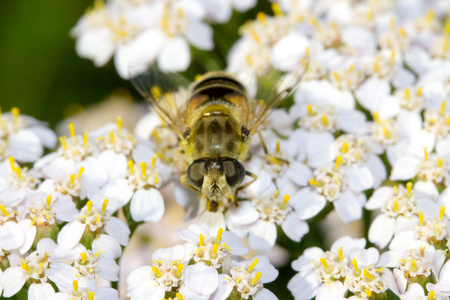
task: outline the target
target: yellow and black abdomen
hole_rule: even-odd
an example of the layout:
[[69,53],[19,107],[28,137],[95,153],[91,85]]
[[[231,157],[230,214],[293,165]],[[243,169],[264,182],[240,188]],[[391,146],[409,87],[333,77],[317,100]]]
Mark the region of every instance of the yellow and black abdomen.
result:
[[207,113],[198,120],[193,127],[188,141],[188,145],[191,155],[189,155],[191,160],[208,157],[208,158],[227,157],[235,158],[240,160],[242,156],[246,155],[246,148],[242,141],[242,135],[239,124],[230,115],[220,114],[215,110],[216,114],[211,114]]
[[193,161],[200,158],[210,158],[227,157],[242,160],[246,157],[248,150],[248,142],[243,136],[242,129],[243,121],[248,111],[248,102],[247,93],[244,87],[230,74],[223,72],[213,72],[205,75],[196,82],[191,88],[186,111],[186,123],[189,128],[189,134],[186,141],[185,153],[189,161]]

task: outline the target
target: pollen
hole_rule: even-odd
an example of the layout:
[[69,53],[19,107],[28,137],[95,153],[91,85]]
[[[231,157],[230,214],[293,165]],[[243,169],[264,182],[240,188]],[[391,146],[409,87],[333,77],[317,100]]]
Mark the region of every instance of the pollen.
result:
[[70,121],[68,125],[71,138],[74,138],[75,136],[75,128],[73,123],[71,122]]
[[128,166],[130,173],[130,174],[134,174],[134,164],[132,160],[129,160],[128,162]]
[[87,257],[86,253],[80,253],[82,263],[85,263],[87,259]]
[[341,166],[342,160],[342,156],[340,155],[338,156],[337,156],[335,164],[335,169],[339,169],[340,164]]
[[430,290],[432,291],[429,291],[428,298],[428,300],[433,300],[435,295],[435,294],[434,290]]
[[375,111],[373,114],[373,117],[376,123],[379,124],[381,123],[378,112]]
[[91,200],[89,200],[86,205],[88,209],[89,214],[90,213],[92,209],[93,203]]
[[253,284],[251,285],[254,285],[258,282],[262,275],[262,273],[258,271],[255,276],[251,283]]
[[142,162],[139,164],[141,167],[141,171],[142,177],[146,177],[146,162]]
[[223,228],[219,228],[217,234],[216,241],[219,242],[222,236],[223,232]]
[[408,193],[408,195],[411,195],[413,187],[413,184],[410,182],[409,181],[406,185]]
[[324,126],[327,126],[329,123],[326,115],[323,115],[321,119],[322,122]]
[[12,116],[13,114],[14,122],[18,123],[16,122],[18,122],[18,117],[19,119],[20,112],[19,108],[15,107],[14,106],[11,110]]
[[159,100],[161,97],[161,93],[160,89],[156,86],[153,86],[151,90],[151,93],[155,100]]
[[102,213],[104,214],[106,210],[108,203],[109,202],[108,199],[104,199],[102,206]]
[[158,159],[158,154],[154,154],[152,157],[151,165],[151,169],[153,170],[155,166],[156,162],[157,157]]
[[255,258],[250,265],[248,269],[248,272],[251,272],[257,264],[259,261],[257,258]]
[[261,24],[266,25],[267,23],[266,17],[265,13],[261,12],[258,12],[256,17],[260,22]]
[[312,108],[311,104],[309,104],[307,105],[308,113],[309,115],[313,115],[314,114]]
[[353,266],[356,272],[360,271],[359,270],[357,262],[355,258],[353,258],[352,263]]
[[46,201],[47,207],[50,207],[52,198],[51,195],[49,195],[46,197]]
[[343,153],[347,153],[348,149],[349,146],[347,142],[344,142],[342,146],[341,151]]
[[201,233],[200,233],[199,238],[199,245],[201,248],[204,244],[204,242],[205,236]]
[[70,181],[69,186],[72,187],[73,187],[75,179],[75,174],[71,174],[70,177]]
[[176,296],[178,299],[179,300],[183,300],[183,299],[182,295],[178,292],[177,291]]
[[314,179],[310,179],[309,181],[310,185],[317,186],[321,185]]
[[444,113],[446,105],[446,101],[443,101],[441,105],[440,112],[440,113]]
[[0,211],[4,216],[8,217],[10,215],[4,206],[0,204]]
[[66,152],[68,149],[67,145],[66,138],[65,136],[61,136],[63,137],[59,137],[59,142],[60,140],[61,145]]
[[445,213],[445,206],[441,206],[440,211],[439,217],[441,221],[443,220]]
[[75,292],[78,292],[78,284],[76,280],[74,280],[73,283],[73,287]]
[[177,274],[180,275],[184,268],[183,264],[181,263],[180,262],[177,266]]
[[324,268],[328,270],[329,268],[329,266],[325,258],[320,258],[320,262]]
[[160,270],[155,266],[152,266],[152,270],[158,278],[162,276],[162,274]]
[[122,129],[122,117],[120,116],[118,116],[116,120],[116,121],[118,127],[118,131],[121,131]]
[[343,247],[339,247],[338,250],[339,261],[342,261],[343,259]]
[[216,255],[219,248],[219,244],[217,243],[215,243],[213,247],[212,254],[215,255]]
[[30,273],[30,269],[28,265],[24,262],[22,262],[21,268],[23,269],[28,273]]
[[419,223],[422,227],[424,224],[424,213],[423,211],[419,211],[418,214],[419,219]]
[[275,16],[281,17],[282,15],[283,17],[283,13],[278,3],[274,2],[271,7],[273,12],[274,12]]
[[96,293],[92,291],[88,293],[88,300],[94,300],[95,294]]
[[290,197],[287,193],[286,195],[284,195],[283,199],[285,206],[287,204],[290,198]]
[[88,133],[89,132],[85,131],[83,133],[83,143],[85,147],[87,147],[88,141]]

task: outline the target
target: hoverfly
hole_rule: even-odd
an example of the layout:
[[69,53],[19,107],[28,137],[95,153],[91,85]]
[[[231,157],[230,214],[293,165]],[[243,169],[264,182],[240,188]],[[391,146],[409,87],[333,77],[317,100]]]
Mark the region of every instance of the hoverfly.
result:
[[[208,72],[191,84],[179,75],[172,73],[165,73],[155,68],[150,69],[147,73],[135,76],[132,81],[137,90],[151,103],[158,114],[178,135],[184,158],[189,166],[181,178],[182,183],[199,192],[207,201],[206,207],[208,211],[217,211],[220,201],[234,196],[233,200],[236,204],[236,196],[238,191],[248,186],[256,180],[257,176],[245,170],[242,162],[247,156],[251,137],[256,133],[258,128],[267,118],[272,110],[284,99],[290,94],[300,81],[306,67],[306,63],[302,63],[302,70],[284,74],[275,70],[268,71],[262,79],[258,81],[256,89],[256,98],[250,97],[245,85],[232,74],[221,71]],[[182,88],[186,88],[186,98],[182,99],[174,96]],[[250,176],[252,180],[242,185],[245,176]]]

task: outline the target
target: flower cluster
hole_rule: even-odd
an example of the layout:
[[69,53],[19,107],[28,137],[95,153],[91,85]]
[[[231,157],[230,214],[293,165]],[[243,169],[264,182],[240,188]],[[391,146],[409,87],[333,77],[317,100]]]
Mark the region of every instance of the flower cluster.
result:
[[191,59],[190,45],[203,50],[210,50],[214,47],[212,38],[213,30],[204,20],[220,23],[228,21],[234,7],[240,11],[244,11],[254,6],[256,1],[252,0],[236,1],[216,1],[180,0],[172,1],[160,0],[154,1],[150,0],[136,1],[112,0],[106,1],[96,0],[94,4],[79,21],[72,31],[72,35],[77,38],[76,49],[79,56],[92,60],[97,67],[104,66],[114,55],[114,63],[119,75],[124,78],[129,78],[131,74],[144,71],[152,64],[157,63],[161,69],[169,71],[184,71],[189,67]]
[[[284,107],[272,111],[245,146],[249,153],[242,163],[253,180],[245,178],[235,195],[218,201],[212,210],[207,198],[180,183],[189,165],[183,139],[154,110],[139,121],[133,134],[123,128],[121,118],[98,129],[79,133],[71,122],[67,136],[57,137],[45,124],[21,114],[17,108],[0,115],[0,296],[11,297],[26,288],[30,299],[118,299],[119,260],[137,226],[143,222],[159,223],[166,210],[162,187],[170,188],[177,203],[184,207],[190,226],[176,232],[185,243],[153,251],[151,264],[138,267],[126,278],[126,296],[133,300],[160,299],[278,299],[263,285],[277,279],[278,272],[266,256],[249,254],[249,249],[265,253],[275,249],[282,235],[296,243],[302,241],[331,210],[335,212],[339,223],[365,224],[367,239],[338,238],[328,251],[315,247],[297,249],[292,267],[297,273],[287,285],[295,299],[386,299],[394,295],[401,299],[447,299],[450,295],[450,163],[450,33],[450,6],[447,1],[338,0],[328,1],[272,1],[273,17],[261,12],[239,29],[240,37],[230,50],[227,69],[247,87],[248,95],[259,101],[261,79],[273,69],[286,73],[285,80],[306,67],[302,80]],[[120,77],[128,78],[156,63],[164,71],[185,71],[191,62],[190,45],[203,50],[213,49],[212,28],[208,23],[226,23],[234,9],[243,12],[257,4],[255,0],[97,0],[73,29],[78,54],[101,66],[113,58]],[[284,81],[269,83],[269,89],[276,93]],[[171,106],[187,96],[173,92]]]
[[250,260],[245,260],[240,256],[245,254],[249,251],[235,235],[220,228],[216,235],[211,234],[207,229],[197,225],[192,225],[185,229],[179,230],[178,235],[187,243],[164,249],[160,249],[152,254],[152,266],[146,266],[140,267],[132,272],[127,279],[128,288],[127,293],[131,300],[140,299],[148,299],[155,300],[172,298],[177,300],[188,299],[241,299],[278,299],[270,291],[264,288],[263,284],[275,280],[279,272],[271,265],[266,257],[260,256]]

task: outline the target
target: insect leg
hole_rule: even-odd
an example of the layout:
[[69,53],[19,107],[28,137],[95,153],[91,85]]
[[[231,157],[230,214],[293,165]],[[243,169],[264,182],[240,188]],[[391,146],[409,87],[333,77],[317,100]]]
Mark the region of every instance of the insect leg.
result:
[[[265,154],[267,155],[268,153],[267,147],[265,143],[262,135],[260,131],[258,129],[257,133],[260,139],[261,145],[263,149]],[[250,176],[252,175],[246,174]]]
[[258,177],[254,174],[248,171],[245,171],[245,173],[246,175],[251,177],[252,179],[252,180],[236,188],[233,198],[233,201],[236,206],[237,206],[237,200],[236,202],[238,192],[246,188],[252,184],[256,181]]

